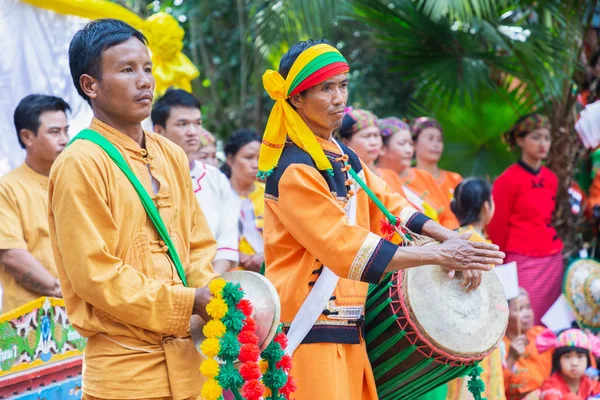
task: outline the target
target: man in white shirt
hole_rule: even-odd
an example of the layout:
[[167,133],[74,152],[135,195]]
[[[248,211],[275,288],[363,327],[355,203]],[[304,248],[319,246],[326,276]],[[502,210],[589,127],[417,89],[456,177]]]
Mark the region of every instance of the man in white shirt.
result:
[[199,161],[194,161],[194,154],[203,146],[211,145],[211,137],[205,134],[202,129],[202,121],[201,104],[193,95],[183,90],[170,88],[153,106],[151,117],[155,132],[161,134],[181,147],[186,153],[190,162],[190,171],[192,179],[192,186],[203,212],[217,243],[217,251],[213,264],[214,271],[221,274],[237,266],[239,259],[239,236],[238,217],[240,213],[238,200],[227,178],[218,168]]

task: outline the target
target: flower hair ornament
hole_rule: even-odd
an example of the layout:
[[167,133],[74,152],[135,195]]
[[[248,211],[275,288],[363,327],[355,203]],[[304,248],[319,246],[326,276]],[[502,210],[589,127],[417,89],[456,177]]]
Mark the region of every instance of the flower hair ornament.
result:
[[557,337],[554,332],[549,329],[546,329],[536,337],[536,347],[540,353],[550,350],[554,350],[562,348],[580,348],[588,351],[596,357],[600,357],[600,339],[593,335],[589,335],[580,329],[568,329],[562,332]]

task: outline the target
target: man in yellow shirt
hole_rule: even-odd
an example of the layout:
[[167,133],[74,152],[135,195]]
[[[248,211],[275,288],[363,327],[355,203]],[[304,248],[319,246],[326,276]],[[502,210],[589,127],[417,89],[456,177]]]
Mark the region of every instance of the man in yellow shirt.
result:
[[22,148],[26,150],[26,160],[22,165],[0,178],[0,283],[3,289],[2,312],[10,311],[41,296],[61,297],[61,294],[48,232],[47,203],[48,176],[53,163],[68,142],[68,125],[66,113],[70,108],[64,100],[58,97],[35,94],[26,97],[19,102],[14,114],[14,121],[19,142]]
[[[199,356],[189,335],[189,322],[193,312],[207,319],[205,307],[211,296],[206,286],[215,275],[211,265],[216,249],[216,244],[192,190],[188,160],[182,149],[162,136],[142,130],[141,122],[150,115],[155,84],[145,36],[122,21],[105,19],[91,22],[73,36],[69,51],[71,75],[80,95],[90,103],[95,116],[90,127],[115,148],[140,183],[163,222],[168,235],[161,236],[147,213],[133,184],[96,140],[75,140],[58,158],[50,173],[49,192],[49,211],[50,233],[60,281],[70,322],[87,340],[83,369],[83,399],[181,399],[196,398],[200,391]],[[183,271],[179,271],[175,253],[179,255]],[[176,252],[169,250],[171,240]]]

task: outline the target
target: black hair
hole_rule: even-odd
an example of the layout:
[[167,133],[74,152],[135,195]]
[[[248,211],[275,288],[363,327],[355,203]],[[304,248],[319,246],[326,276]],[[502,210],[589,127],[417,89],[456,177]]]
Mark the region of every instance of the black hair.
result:
[[[235,156],[239,151],[243,147],[248,144],[256,141],[260,143],[261,139],[255,131],[247,129],[242,129],[233,133],[226,143],[224,147],[224,152],[226,156],[230,155]],[[227,163],[224,163],[221,168],[221,171],[229,178],[231,178],[231,169]]]
[[153,125],[158,125],[164,128],[166,127],[166,122],[170,116],[170,112],[173,107],[183,107],[201,110],[201,103],[190,93],[181,89],[177,89],[170,87],[159,100],[157,100],[153,106],[151,113],[151,118]]
[[465,226],[473,223],[477,221],[485,202],[491,202],[491,185],[485,179],[474,177],[463,180],[454,190],[454,197],[450,205],[451,210],[456,216],[461,226]]
[[147,45],[147,39],[142,33],[126,23],[122,21],[114,19],[99,19],[90,22],[83,28],[76,33],[71,41],[69,48],[69,65],[73,82],[80,96],[82,97],[91,105],[90,99],[83,91],[80,85],[80,78],[84,73],[98,79],[102,79],[102,56],[103,52],[128,40],[133,37],[139,39],[143,44]]
[[341,124],[339,129],[337,133],[337,136],[342,139],[349,139],[357,132],[354,128],[355,123],[356,125],[356,120],[347,113],[346,112],[343,116]]
[[292,46],[281,58],[278,71],[281,76],[286,79],[288,74],[294,63],[300,54],[307,49],[316,45],[321,44],[330,44],[327,40],[323,39],[311,39],[299,42]]
[[560,360],[562,356],[572,351],[576,351],[576,352],[581,354],[585,354],[587,359],[587,368],[589,368],[591,364],[590,353],[587,349],[572,346],[570,347],[561,347],[556,349],[553,355],[552,360],[552,373],[558,372],[562,372],[560,364]]
[[26,129],[31,131],[36,135],[41,124],[40,119],[41,114],[47,111],[63,111],[66,115],[66,112],[71,110],[69,104],[61,98],[53,96],[37,94],[33,94],[27,96],[20,101],[15,110],[14,115],[14,123],[19,143],[24,150],[26,147],[21,138],[20,134],[21,130]]

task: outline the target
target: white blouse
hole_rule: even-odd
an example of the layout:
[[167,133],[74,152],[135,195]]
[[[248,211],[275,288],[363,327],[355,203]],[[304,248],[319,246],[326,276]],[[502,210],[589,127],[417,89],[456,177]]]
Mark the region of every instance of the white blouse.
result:
[[217,243],[217,252],[214,260],[227,260],[239,262],[239,225],[240,205],[238,197],[233,190],[227,177],[216,167],[195,161],[191,169],[192,185],[194,192]]

